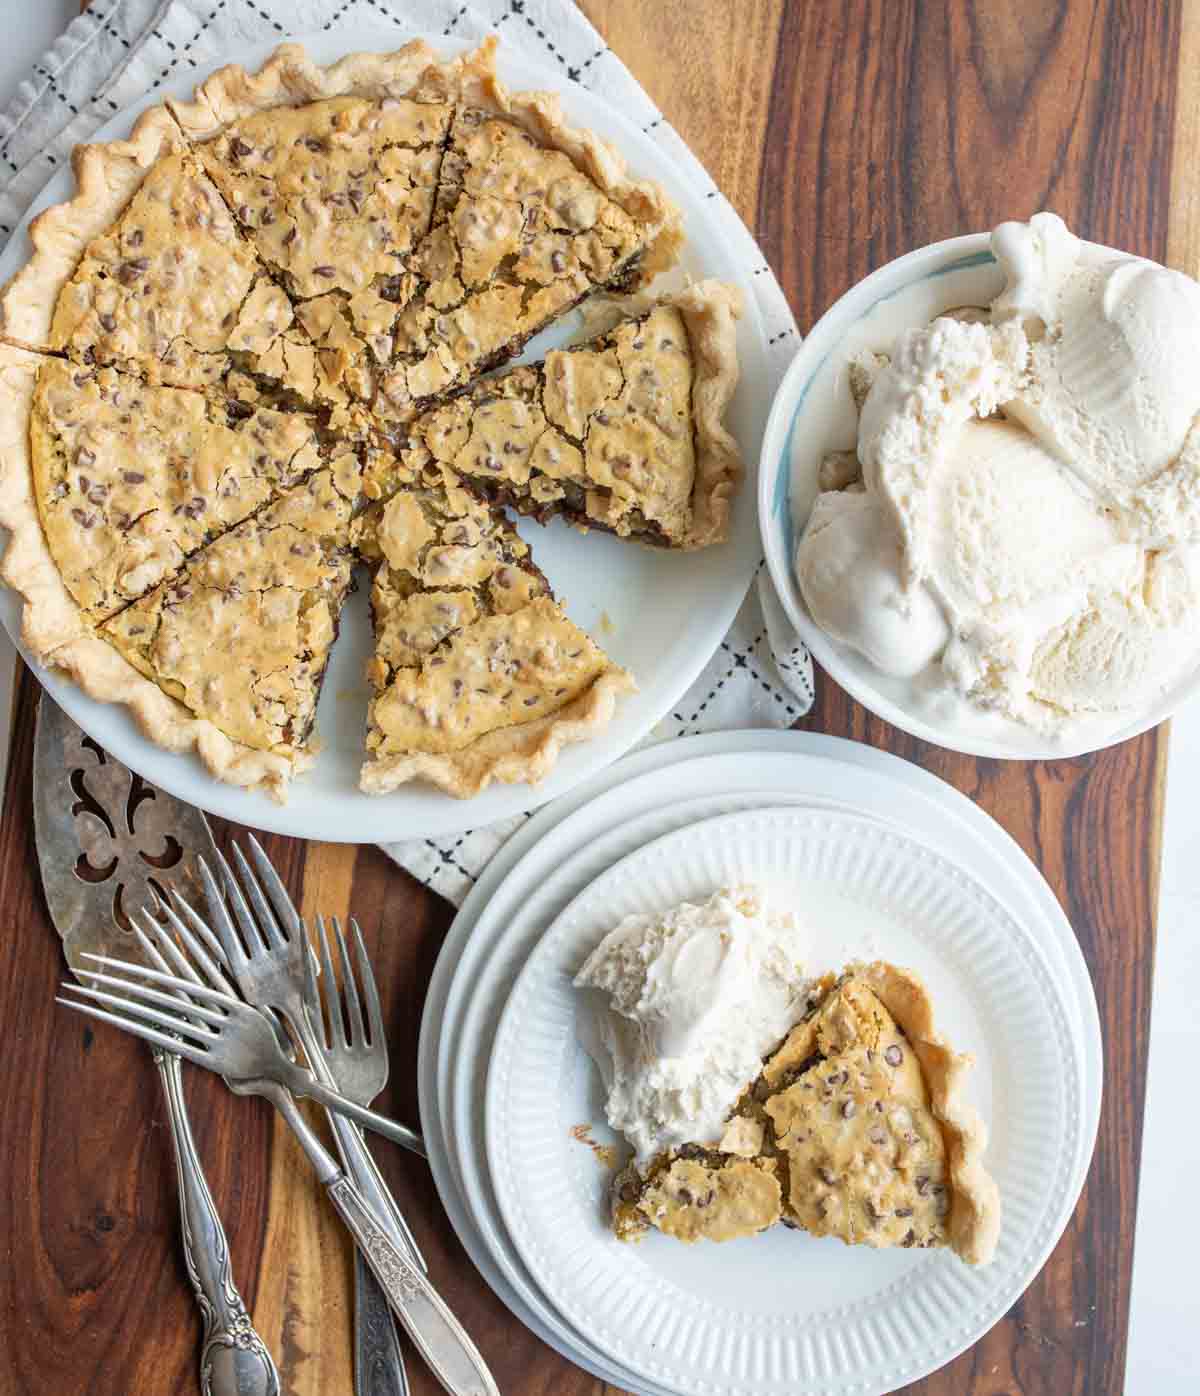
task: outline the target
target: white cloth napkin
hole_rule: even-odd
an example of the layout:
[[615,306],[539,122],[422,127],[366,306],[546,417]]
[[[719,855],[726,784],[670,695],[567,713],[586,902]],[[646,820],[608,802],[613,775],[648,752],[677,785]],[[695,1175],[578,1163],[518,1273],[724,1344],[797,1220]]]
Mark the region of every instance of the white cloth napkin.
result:
[[[588,88],[635,121],[706,194],[712,215],[723,223],[727,244],[742,261],[766,331],[772,389],[799,345],[796,324],[778,283],[747,229],[702,166],[582,13],[566,0],[407,0],[403,6],[388,0],[95,0],[34,67],[0,121],[0,233],[9,234],[53,172],[69,160],[71,150],[123,108],[174,77],[222,58],[236,60],[251,45],[300,34],[375,26],[382,41],[400,45],[415,33],[475,40],[494,28],[505,46],[524,48],[531,58]],[[699,678],[648,741],[724,728],[789,726],[812,705],[812,661],[783,612],[762,568],[727,636]],[[491,855],[527,815],[448,839],[418,840],[384,846],[389,855],[438,892],[459,904]]]

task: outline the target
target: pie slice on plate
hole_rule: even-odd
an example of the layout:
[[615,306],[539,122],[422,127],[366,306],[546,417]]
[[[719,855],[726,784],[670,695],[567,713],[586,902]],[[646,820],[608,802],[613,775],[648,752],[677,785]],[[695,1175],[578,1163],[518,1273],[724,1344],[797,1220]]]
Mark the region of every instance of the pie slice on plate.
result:
[[495,510],[458,488],[432,490],[418,484],[400,490],[375,511],[370,542],[359,545],[380,557],[371,594],[377,650],[369,670],[374,690],[361,787],[378,794],[420,776],[459,796],[473,795],[493,781],[537,780],[551,768],[562,745],[585,739],[609,721],[617,696],[635,685],[562,611],[516,530]]
[[597,527],[654,544],[677,548],[700,548],[726,537],[731,499],[742,474],[740,455],[722,420],[737,383],[736,326],[741,300],[738,289],[710,280],[654,304],[579,347],[548,353],[545,361],[482,380],[468,392],[423,415],[410,430],[414,466],[434,462],[450,468],[487,499],[510,505],[541,520],[559,514],[582,528]]
[[357,54],[322,70],[294,45],[284,45],[258,75],[232,65],[207,79],[193,102],[170,105],[245,229],[296,302],[296,314],[321,350],[327,371],[383,419],[403,424],[423,402],[457,388],[517,353],[528,338],[599,288],[631,290],[674,262],[680,241],[678,213],[655,184],[630,180],[618,154],[594,134],[569,127],[553,93],[510,94],[495,76],[493,38],[470,55],[445,63],[420,40],[391,55]]
[[205,389],[220,387],[234,374],[260,375],[272,389],[310,390],[312,347],[298,326],[287,298],[243,239],[224,203],[163,107],[144,112],[128,141],[76,147],[73,161],[78,187],[75,197],[40,214],[29,226],[35,255],[4,291],[0,304],[5,332],[12,340],[36,349],[61,352],[83,367],[112,366],[136,374],[148,383]]
[[234,741],[286,758],[296,770],[305,765],[323,676],[351,576],[350,519],[354,493],[345,493],[349,472],[325,467],[193,557],[174,577],[103,624],[99,632],[141,672],[197,717],[206,720]]
[[683,1240],[724,1240],[758,1231],[775,1223],[872,1247],[949,1247],[970,1265],[986,1264],[994,1254],[1000,1223],[1000,1194],[981,1163],[987,1136],[978,1115],[961,1097],[971,1058],[955,1053],[935,1031],[932,1001],[923,984],[913,973],[879,961],[851,966],[838,980],[824,982],[817,1003],[764,1065],[762,1073],[742,1099],[717,1147],[686,1145],[656,1159],[643,1180],[632,1168],[620,1175],[614,1194],[614,1230],[622,1239],[637,1239],[650,1225]]

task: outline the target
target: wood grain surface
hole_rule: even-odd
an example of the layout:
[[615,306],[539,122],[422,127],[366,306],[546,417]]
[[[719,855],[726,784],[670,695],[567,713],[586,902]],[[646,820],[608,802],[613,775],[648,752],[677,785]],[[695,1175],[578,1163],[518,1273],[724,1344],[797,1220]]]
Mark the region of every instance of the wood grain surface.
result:
[[[1200,270],[1200,97],[1185,79],[1200,58],[1197,4],[1027,0],[739,0],[581,0],[582,7],[694,149],[752,227],[805,329],[851,284],[888,259],[929,241],[1053,207],[1086,237]],[[33,845],[30,792],[36,686],[27,674],[20,685],[0,844],[0,904],[9,952],[0,961],[0,1396],[193,1393],[199,1324],[182,1269],[168,1135],[153,1068],[140,1045],[51,1008],[63,963],[41,897]],[[806,728],[855,738],[906,756],[964,790],[1003,825],[1041,867],[1074,924],[1096,985],[1108,1064],[1099,1142],[1083,1198],[1061,1242],[1030,1290],[977,1346],[909,1392],[1103,1396],[1123,1389],[1166,749],[1165,728],[1086,759],[1024,764],[967,759],[910,739],[866,712],[823,676]],[[296,1152],[262,1102],[235,1098],[213,1079],[186,1072],[200,1150],[232,1242],[235,1272],[292,1396],[350,1392],[350,1252]],[[306,911],[355,912],[371,947],[387,1005],[393,1074],[380,1108],[416,1119],[414,1064],[423,993],[452,911],[374,850],[268,839],[267,846]],[[443,1291],[476,1338],[506,1394],[580,1396],[605,1390],[526,1332],[482,1283],[453,1235],[422,1163],[384,1145],[376,1152]],[[409,1368],[414,1396],[438,1389],[414,1357]]]

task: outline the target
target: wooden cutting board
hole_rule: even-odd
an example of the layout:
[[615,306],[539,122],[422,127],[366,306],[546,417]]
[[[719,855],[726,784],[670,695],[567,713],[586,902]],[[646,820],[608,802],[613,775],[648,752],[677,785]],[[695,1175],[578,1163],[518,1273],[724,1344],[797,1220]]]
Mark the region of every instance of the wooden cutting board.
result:
[[[1199,4],[984,0],[935,5],[908,0],[687,0],[581,0],[585,11],[697,153],[757,235],[804,329],[851,284],[888,259],[930,241],[1051,206],[1084,236],[1200,272],[1200,90],[1179,83],[1200,57]],[[10,951],[0,963],[0,1396],[88,1393],[139,1396],[194,1392],[199,1323],[182,1269],[166,1123],[149,1059],[137,1045],[52,1008],[62,957],[40,897],[29,798],[36,687],[27,674],[19,687],[0,851],[0,909]],[[1051,1259],[1025,1296],[977,1346],[910,1391],[926,1393],[1119,1393],[1123,1386],[1166,752],[1166,728],[1086,759],[1023,765],[959,757],[911,739],[871,716],[820,675],[817,704],[802,726],[865,741],[910,759],[957,785],[997,818],[1043,869],[1076,928],[1096,984],[1107,1054],[1105,1104],[1095,1159],[1079,1209]],[[198,1072],[187,1074],[201,1152],[232,1241],[236,1274],[292,1396],[339,1396],[350,1391],[350,1252],[292,1145],[261,1102],[237,1099]],[[375,850],[270,839],[266,843],[305,910],[357,915],[374,956],[389,1016],[393,1079],[381,1108],[415,1120],[414,1063],[423,992],[453,912]],[[421,1163],[383,1145],[378,1155],[442,1289],[476,1337],[506,1394],[580,1396],[606,1389],[539,1343],[485,1287],[457,1242]],[[409,1366],[414,1396],[437,1390],[416,1359]]]

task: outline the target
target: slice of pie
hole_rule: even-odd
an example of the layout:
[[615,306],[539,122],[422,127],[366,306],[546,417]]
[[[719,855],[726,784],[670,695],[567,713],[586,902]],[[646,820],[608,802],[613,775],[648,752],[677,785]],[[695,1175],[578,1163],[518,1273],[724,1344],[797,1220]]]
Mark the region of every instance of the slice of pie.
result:
[[46,210],[29,227],[36,254],[5,290],[1,303],[4,331],[11,339],[35,348],[66,353],[77,365],[118,367],[151,383],[206,389],[222,386],[233,371],[262,376],[275,388],[303,394],[312,387],[311,361],[316,353],[294,320],[291,304],[240,235],[222,199],[164,108],[153,108],[140,118],[129,141],[77,147],[73,158],[79,192],[68,202]]
[[[823,983],[818,1002],[765,1063],[762,1074],[741,1100],[718,1146],[687,1145],[655,1160],[644,1179],[632,1168],[619,1175],[614,1193],[613,1228],[621,1239],[637,1239],[650,1225],[683,1240],[724,1240],[762,1230],[775,1222],[845,1242],[880,1247],[949,1247],[970,1265],[986,1264],[994,1255],[1000,1224],[1000,1194],[981,1163],[987,1136],[978,1115],[961,1097],[971,1058],[955,1053],[936,1032],[929,993],[915,974],[883,962],[850,966],[838,980]],[[774,1192],[751,1169],[779,1180]]]
[[48,358],[41,365],[32,404],[30,432],[34,485],[45,538],[67,586],[89,620],[104,620],[178,570],[188,556],[248,516],[323,463],[328,452],[313,421],[305,416],[252,407],[236,400],[216,401],[192,390],[152,386],[112,369],[89,369],[62,359]]
[[621,157],[593,134],[568,127],[556,97],[549,93],[510,94],[495,77],[493,38],[474,53],[445,64],[420,40],[391,55],[358,55],[322,70],[296,46],[284,45],[261,73],[252,77],[236,66],[221,70],[201,85],[195,102],[170,105],[255,247],[296,303],[296,315],[319,348],[326,371],[383,419],[404,424],[421,405],[514,356],[529,337],[599,288],[632,289],[674,261],[680,240],[677,211],[656,184],[628,179]]
[[595,733],[610,719],[616,697],[635,685],[562,611],[519,535],[500,512],[481,503],[460,488],[432,490],[416,483],[401,490],[375,512],[359,548],[379,559],[371,593],[377,651],[369,669],[373,688],[362,789],[379,794],[420,776],[459,797],[475,794],[493,781],[538,781],[552,766],[561,747]]
[[103,624],[99,632],[138,670],[197,717],[206,720],[235,742],[287,758],[297,770],[307,762],[321,684],[351,576],[350,521],[353,501],[348,470],[323,468],[192,558],[174,577]]
[[[432,224],[437,181],[454,108],[434,90],[403,97],[385,95],[389,87],[410,82],[422,69],[401,55],[365,87],[379,95],[338,95],[296,106],[270,105],[258,110],[239,85],[239,69],[224,70],[203,86],[197,102],[176,109],[192,135],[210,138],[198,148],[200,160],[226,200],[240,228],[293,301],[297,317],[318,348],[322,370],[321,395],[345,393],[369,404],[375,393],[377,371],[390,363],[393,347],[391,328],[401,299],[416,285],[410,266],[413,252]],[[298,50],[290,59],[283,50],[258,79],[257,101],[285,95],[300,83],[313,92],[324,92],[330,84],[323,70],[314,68]],[[245,111],[237,121],[221,119]]]
[[699,548],[722,540],[727,532],[731,500],[744,470],[737,449],[722,420],[737,383],[736,324],[742,298],[736,288],[710,280],[653,305],[579,347],[549,353],[544,361],[480,381],[469,392],[423,415],[410,430],[413,445],[407,457],[418,468],[432,461],[450,468],[484,498],[515,507],[541,521],[558,514],[582,528],[596,527],[671,548]]

